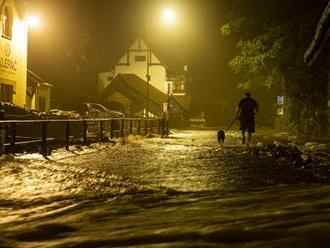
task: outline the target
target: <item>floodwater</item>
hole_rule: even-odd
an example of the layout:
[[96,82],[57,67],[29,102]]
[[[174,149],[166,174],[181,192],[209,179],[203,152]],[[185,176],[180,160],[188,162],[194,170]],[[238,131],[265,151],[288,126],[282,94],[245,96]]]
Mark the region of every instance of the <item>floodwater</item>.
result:
[[136,138],[124,145],[96,145],[86,148],[77,148],[71,152],[60,150],[56,152],[47,160],[33,154],[3,160],[0,164],[0,247],[258,247],[330,247],[330,164],[326,161],[319,163],[292,164],[278,159],[259,156],[239,145],[239,140],[233,136],[229,137],[224,148],[217,146],[213,131],[185,131],[175,133],[166,139],[154,138],[145,140]]

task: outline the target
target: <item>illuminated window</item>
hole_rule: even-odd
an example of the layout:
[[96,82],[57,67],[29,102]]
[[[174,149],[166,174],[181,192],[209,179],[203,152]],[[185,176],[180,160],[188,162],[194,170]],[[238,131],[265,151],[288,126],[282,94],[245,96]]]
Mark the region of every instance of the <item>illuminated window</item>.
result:
[[146,61],[146,56],[135,56],[135,61],[137,62],[141,62]]
[[13,20],[11,11],[9,7],[7,6],[5,6],[2,11],[3,15],[2,16],[2,36],[9,38],[13,37],[12,36],[12,30]]
[[184,82],[181,82],[181,90],[184,91],[185,90],[185,86]]

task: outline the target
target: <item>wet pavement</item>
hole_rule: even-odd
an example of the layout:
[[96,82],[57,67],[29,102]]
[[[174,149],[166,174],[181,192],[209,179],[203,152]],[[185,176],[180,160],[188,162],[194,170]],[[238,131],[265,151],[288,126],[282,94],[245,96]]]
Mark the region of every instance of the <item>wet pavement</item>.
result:
[[132,136],[127,144],[95,144],[89,147],[76,147],[71,153],[59,149],[47,160],[35,154],[3,159],[0,165],[0,247],[203,247],[329,247],[330,239],[330,160],[327,152],[323,150],[310,151],[309,147],[298,148],[304,152],[291,156],[292,147],[274,148],[272,152],[264,147],[242,147],[235,131],[229,134],[224,148],[216,144],[215,131],[179,131],[164,139],[158,138],[144,139]]

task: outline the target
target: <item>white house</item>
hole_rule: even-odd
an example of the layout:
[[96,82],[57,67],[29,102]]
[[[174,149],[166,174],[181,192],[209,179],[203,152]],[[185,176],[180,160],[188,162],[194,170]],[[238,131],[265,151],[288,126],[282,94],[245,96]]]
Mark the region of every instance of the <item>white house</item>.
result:
[[[180,68],[174,68],[167,65],[161,57],[150,50],[142,38],[137,38],[116,64],[115,64],[106,72],[99,73],[98,78],[98,92],[100,96],[102,95],[104,101],[104,90],[120,75],[135,75],[146,82],[147,80],[147,71],[149,68],[150,84],[151,85],[162,93],[169,96],[177,102],[179,102],[183,109],[187,112],[189,108],[189,97],[187,93],[187,66]],[[114,94],[113,91],[106,90],[107,94]],[[106,98],[110,102],[111,95]],[[167,99],[164,105],[165,107],[167,104]],[[114,100],[114,95],[111,99]],[[139,82],[136,79],[135,82]]]
[[149,53],[149,69],[150,81],[149,83],[159,90],[163,92],[166,90],[166,66],[156,57],[154,53],[149,50],[144,41],[139,37],[132,45],[124,54],[121,58],[114,66],[110,71],[101,73],[99,75],[99,90],[103,89],[110,83],[113,78],[119,74],[134,74],[147,82],[146,74],[147,76],[147,57]]

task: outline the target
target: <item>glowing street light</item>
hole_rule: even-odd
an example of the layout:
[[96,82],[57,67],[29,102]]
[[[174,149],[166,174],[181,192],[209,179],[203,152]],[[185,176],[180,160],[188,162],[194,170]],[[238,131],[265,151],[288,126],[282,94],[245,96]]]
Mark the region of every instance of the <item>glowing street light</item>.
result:
[[[150,73],[150,67],[149,69],[151,62],[151,52],[149,48],[147,50],[147,59],[146,63],[147,67],[146,82],[147,82],[146,87],[146,116],[148,119],[149,115],[149,86],[151,78]],[[161,15],[161,20],[164,24],[169,25],[173,25],[175,22],[177,18],[176,12],[173,9],[167,8],[165,9],[164,9]],[[147,36],[147,40],[149,44],[150,38],[149,22],[146,26]],[[168,97],[168,103],[169,101],[169,95]]]
[[27,16],[26,20],[29,27],[35,28],[40,26],[40,20],[38,16],[32,15],[28,17]]
[[174,10],[172,9],[165,9],[162,14],[162,21],[166,24],[173,24],[176,20],[176,14]]

